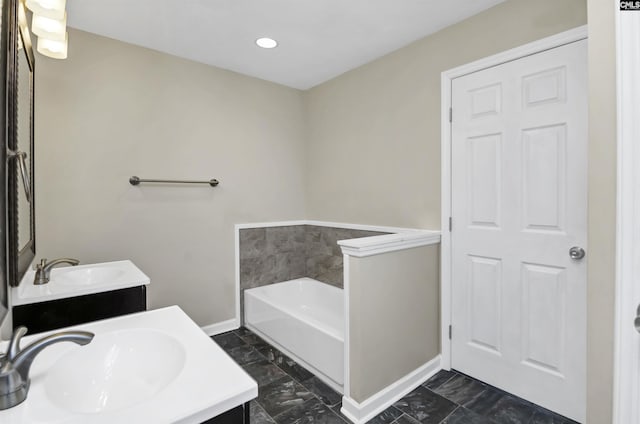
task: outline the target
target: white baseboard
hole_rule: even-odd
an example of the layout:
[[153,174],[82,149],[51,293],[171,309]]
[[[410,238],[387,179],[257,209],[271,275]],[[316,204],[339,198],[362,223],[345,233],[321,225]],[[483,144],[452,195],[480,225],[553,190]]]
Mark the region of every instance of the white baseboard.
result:
[[351,420],[354,424],[363,424],[370,420],[382,412],[394,403],[412,391],[425,381],[434,375],[441,369],[440,365],[441,359],[439,354],[437,357],[378,392],[361,403],[359,403],[347,396],[343,396],[342,403],[341,413]]
[[212,336],[233,330],[239,328],[239,324],[235,318],[229,320],[201,327],[201,328],[208,336]]

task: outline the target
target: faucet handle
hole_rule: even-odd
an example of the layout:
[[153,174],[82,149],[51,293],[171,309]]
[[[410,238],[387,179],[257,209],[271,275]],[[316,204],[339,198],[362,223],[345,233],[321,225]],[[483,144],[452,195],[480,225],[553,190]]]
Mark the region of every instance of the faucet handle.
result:
[[40,263],[34,266],[34,270],[41,270],[45,267],[47,263],[47,259],[46,258],[42,258],[40,261]]
[[24,326],[21,326],[15,329],[11,339],[5,356],[8,361],[13,361],[20,351],[20,342],[22,337],[27,333],[28,329]]

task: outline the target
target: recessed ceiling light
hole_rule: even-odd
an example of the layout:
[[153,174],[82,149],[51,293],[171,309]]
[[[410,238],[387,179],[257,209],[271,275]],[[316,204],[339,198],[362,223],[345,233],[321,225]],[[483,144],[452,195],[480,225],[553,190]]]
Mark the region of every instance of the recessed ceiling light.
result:
[[258,46],[262,48],[269,49],[275,48],[278,44],[276,40],[266,37],[262,37],[264,38],[258,38],[255,42]]

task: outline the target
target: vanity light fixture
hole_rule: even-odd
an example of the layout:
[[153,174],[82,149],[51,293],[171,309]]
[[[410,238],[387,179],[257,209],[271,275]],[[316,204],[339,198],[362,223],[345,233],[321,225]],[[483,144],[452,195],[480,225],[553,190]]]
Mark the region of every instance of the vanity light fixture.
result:
[[30,10],[36,14],[50,18],[55,19],[61,20],[65,17],[66,0],[26,0],[26,5]]
[[256,39],[255,43],[260,47],[266,49],[271,49],[277,47],[278,43],[277,41],[271,38],[265,37],[261,38]]
[[47,38],[39,37],[37,44],[37,51],[42,54],[49,57],[57,59],[66,59],[68,50],[68,35],[65,31],[65,38],[62,40],[52,40]]
[[66,37],[66,30],[67,16],[65,12],[62,20],[54,19],[34,13],[32,20],[32,30],[37,36],[56,41],[63,41]]

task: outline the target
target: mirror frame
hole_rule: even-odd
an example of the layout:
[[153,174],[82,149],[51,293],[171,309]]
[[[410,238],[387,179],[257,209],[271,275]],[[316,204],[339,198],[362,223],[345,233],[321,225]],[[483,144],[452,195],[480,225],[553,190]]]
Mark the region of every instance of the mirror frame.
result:
[[[10,43],[9,28],[11,20],[10,11],[13,5],[12,0],[0,0],[1,19],[0,20],[0,80],[5,82],[0,84],[0,99],[4,99],[4,103],[0,103],[0,127],[4,129],[0,134],[0,175],[4,176],[5,180],[5,184],[0,185],[0,233],[6,237],[7,225],[7,199],[6,172],[7,168],[6,164],[8,133],[7,126],[8,114],[7,99],[7,94],[9,83],[7,79],[8,63],[8,51]],[[0,287],[0,325],[8,312],[8,300],[9,294],[7,273],[7,245],[6,242],[0,243],[0,283],[3,287]]]
[[[7,183],[8,229],[7,236],[7,273],[9,286],[17,287],[35,257],[36,248],[35,237],[34,170],[34,136],[35,98],[34,93],[35,59],[28,24],[24,0],[8,0],[10,5],[9,16],[10,21],[8,42],[7,75],[7,102],[8,112],[7,117],[8,127],[6,167]],[[29,93],[30,110],[29,135],[30,139],[28,155],[29,155],[30,193],[29,197],[30,221],[30,230],[29,239],[21,250],[18,244],[18,194],[19,186],[17,157],[8,154],[17,150],[18,141],[18,62],[20,54],[25,54],[30,70]],[[18,41],[19,37],[22,43],[23,49],[18,50]]]

